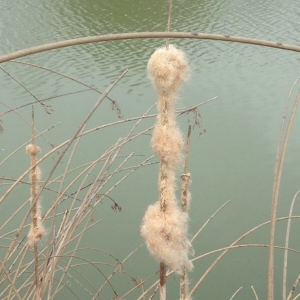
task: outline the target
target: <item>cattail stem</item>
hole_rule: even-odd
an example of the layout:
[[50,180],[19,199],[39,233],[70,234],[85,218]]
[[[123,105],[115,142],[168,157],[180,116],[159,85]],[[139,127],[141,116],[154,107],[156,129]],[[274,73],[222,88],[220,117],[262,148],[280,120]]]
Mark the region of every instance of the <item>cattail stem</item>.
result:
[[[172,2],[174,1],[170,0],[168,15],[167,31],[168,32],[170,32],[171,22],[171,18],[172,6]],[[166,38],[166,48],[168,51],[169,47],[169,38]]]
[[[159,185],[160,189],[160,195],[159,200],[161,212],[165,213],[166,207],[167,209],[166,197],[164,197],[165,191],[166,187],[167,189],[167,184],[163,184],[168,181],[168,173],[167,171],[168,165],[164,157],[161,157],[160,170],[160,181]],[[169,104],[170,102],[169,95],[164,94],[163,96],[159,98],[159,103],[163,104],[163,108],[160,113],[160,116],[162,123],[163,126],[168,126],[169,124],[169,111],[170,107]],[[160,262],[160,300],[166,300],[166,265],[164,262]],[[168,41],[167,43],[167,50],[168,48]]]
[[157,49],[151,57],[148,63],[148,73],[159,95],[159,99],[157,104],[158,114],[151,141],[151,146],[154,151],[160,158],[160,165],[158,185],[159,185],[159,200],[153,205],[149,206],[143,219],[143,224],[141,227],[141,234],[146,240],[147,246],[150,252],[160,263],[160,300],[166,300],[166,265],[172,270],[181,274],[184,266],[189,269],[192,268],[192,264],[188,257],[188,251],[190,246],[186,232],[187,214],[183,212],[180,208],[176,199],[176,168],[181,161],[183,144],[182,136],[176,122],[175,112],[176,100],[176,95],[182,83],[186,81],[187,65],[185,54],[172,45],[169,45],[169,49],[163,48]]
[[275,233],[276,217],[278,201],[280,187],[281,179],[283,168],[284,161],[288,143],[291,131],[295,116],[300,100],[300,93],[298,93],[297,97],[294,104],[289,121],[282,147],[278,149],[280,155],[278,161],[276,161],[274,175],[273,192],[271,212],[270,235],[269,249],[268,270],[268,285],[267,300],[274,300],[274,253]]
[[31,208],[32,222],[30,230],[28,236],[28,240],[29,244],[33,246],[34,254],[35,276],[35,288],[34,299],[36,300],[40,299],[39,286],[39,271],[38,248],[38,243],[42,237],[45,231],[43,226],[40,220],[40,213],[38,205],[38,182],[40,178],[40,170],[38,166],[36,166],[37,161],[36,156],[40,151],[40,148],[34,144],[34,111],[32,107],[32,135],[31,137],[32,143],[26,147],[26,151],[30,156],[31,167],[32,167],[30,174],[31,184]]
[[161,262],[160,265],[160,300],[166,300],[166,267],[165,263]]
[[[190,182],[190,175],[188,172],[188,163],[189,157],[190,141],[191,129],[191,125],[189,125],[186,146],[185,157],[184,172],[180,179],[182,179],[181,208],[184,213],[188,213],[188,186]],[[183,266],[182,275],[181,274],[180,285],[180,300],[187,300],[191,298],[189,298],[188,289],[188,276],[186,268],[186,266]]]
[[[33,229],[37,228],[38,226],[38,216],[37,199],[35,199],[37,194],[37,181],[38,181],[37,177],[36,156],[38,150],[31,153],[30,152],[31,166],[34,166],[31,171],[31,198],[32,206],[31,210],[32,214],[32,225]],[[38,257],[38,248],[37,243],[34,243],[34,252],[35,274],[35,288],[36,286],[35,295],[35,299],[38,300],[39,298],[39,272],[38,268],[39,264]],[[31,135],[32,139],[32,144],[34,147],[34,109],[32,105],[32,131]]]

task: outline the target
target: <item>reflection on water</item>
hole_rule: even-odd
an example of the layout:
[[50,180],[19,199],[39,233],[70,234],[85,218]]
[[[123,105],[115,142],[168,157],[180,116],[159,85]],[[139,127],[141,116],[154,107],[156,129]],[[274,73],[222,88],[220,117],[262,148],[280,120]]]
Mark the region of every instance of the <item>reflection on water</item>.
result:
[[[196,254],[226,246],[245,231],[269,218],[274,161],[277,139],[284,102],[293,83],[299,75],[299,53],[247,45],[221,42],[188,40],[170,40],[186,52],[190,63],[190,81],[185,85],[179,101],[180,108],[189,107],[214,96],[219,98],[200,109],[207,134],[199,137],[195,130],[192,137],[190,168],[193,180],[191,188],[193,196],[191,215],[191,233],[195,232],[216,209],[228,199],[232,200],[229,209],[217,216],[195,244]],[[78,37],[111,33],[143,31],[164,31],[166,27],[168,1],[154,0],[145,2],[141,0],[41,1],[2,0],[0,6],[0,55],[44,43]],[[125,117],[140,115],[156,101],[156,95],[147,78],[146,71],[147,59],[156,48],[164,44],[164,39],[117,41],[85,45],[62,49],[27,57],[21,60],[43,65],[103,90],[127,67],[129,72],[111,96],[117,100]],[[300,7],[297,1],[264,0],[238,1],[180,0],[173,3],[172,22],[171,27],[173,31],[193,31],[236,35],[300,45]],[[156,168],[140,173],[113,196],[124,201],[122,214],[118,217],[112,216],[107,211],[98,213],[104,219],[99,247],[124,256],[142,241],[137,231],[147,203],[142,200],[146,189],[150,191],[146,201],[156,201]],[[229,299],[240,286],[246,287],[240,293],[240,299],[253,299],[249,286],[254,285],[261,298],[265,296],[266,249],[260,250],[233,252],[204,282],[194,299]],[[43,129],[59,121],[63,123],[62,129],[46,137],[57,143],[70,135],[97,98],[98,94],[91,92],[56,99],[50,102],[55,112],[48,117],[40,107],[36,107],[37,125]],[[82,86],[60,76],[32,67],[5,62],[4,67],[40,99],[81,90]],[[279,215],[286,215],[294,193],[299,187],[299,175],[295,166],[299,166],[298,117],[295,124],[290,146],[279,207]],[[12,114],[3,116],[5,132],[1,135],[1,149],[15,149],[28,135],[31,127],[15,120]],[[12,108],[32,101],[32,97],[4,74],[0,73],[1,100]],[[191,282],[195,283],[211,260],[196,263]],[[117,119],[107,106],[109,113],[101,111],[94,122],[98,124]],[[257,233],[249,242],[268,243],[267,230]],[[109,132],[100,143],[110,143],[119,137],[119,132]],[[153,262],[145,251],[141,259],[145,265],[152,267]],[[136,145],[138,152],[148,152],[149,139],[144,144]],[[18,165],[8,170],[0,170],[6,174],[19,174]],[[121,242],[111,242],[111,230],[120,235]],[[291,269],[291,286],[299,266],[296,262]],[[88,242],[100,240],[98,231],[90,231],[91,238]],[[31,112],[29,106],[19,111],[29,120]],[[179,119],[183,132],[187,126],[186,119]],[[18,138],[12,140],[6,132],[13,131]],[[132,199],[141,198],[138,205],[132,205]],[[137,260],[133,268],[138,269],[142,261]],[[299,243],[293,239],[293,248],[299,247]],[[211,288],[216,282],[220,282],[220,288]],[[2,105],[0,113],[10,109]],[[279,294],[281,290],[279,282],[276,287]],[[151,186],[146,185],[149,177],[151,182]],[[133,211],[129,217],[129,206]],[[8,155],[1,150],[0,155]]]

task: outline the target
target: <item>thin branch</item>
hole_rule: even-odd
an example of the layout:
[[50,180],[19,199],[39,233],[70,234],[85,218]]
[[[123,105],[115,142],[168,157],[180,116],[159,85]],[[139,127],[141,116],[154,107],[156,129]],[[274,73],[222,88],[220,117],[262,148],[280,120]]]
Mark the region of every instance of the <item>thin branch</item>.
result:
[[285,44],[279,42],[275,42],[242,37],[226,35],[216,34],[203,33],[191,32],[135,32],[131,33],[123,33],[111,34],[96,36],[84,37],[41,45],[26,49],[21,50],[4,55],[0,56],[0,63],[8,61],[14,59],[50,50],[62,48],[72,46],[91,43],[120,40],[135,39],[160,38],[182,38],[197,39],[202,40],[202,39],[222,41],[231,42],[244,43],[249,44],[269,47],[293,51],[300,52],[300,46]]
[[236,296],[236,294],[244,287],[240,287],[232,296],[230,299],[231,300]]
[[293,285],[293,286],[287,298],[287,300],[290,300],[298,284],[300,280],[300,274],[299,274],[294,284]]
[[[186,146],[185,153],[185,160],[183,173],[181,177],[182,182],[181,193],[181,208],[183,212],[188,213],[188,209],[189,205],[188,204],[189,199],[188,191],[188,187],[190,183],[190,175],[188,172],[188,163],[189,157],[190,143],[191,129],[191,125],[189,125],[188,130]],[[189,299],[188,290],[188,277],[187,270],[186,266],[183,266],[182,270],[182,274],[180,278],[180,300],[187,300]]]
[[[242,240],[247,236],[249,235],[258,229],[266,225],[270,224],[271,221],[267,221],[251,229],[245,233],[236,240],[226,249],[221,253],[204,273],[195,285],[191,291],[190,294],[191,295],[195,292],[198,287],[202,282],[207,275],[221,259],[230,249],[231,247],[235,246]],[[286,220],[292,218],[300,218],[300,216],[293,216],[291,217],[286,217],[278,218],[274,221],[279,221]],[[195,260],[194,258],[193,261]]]
[[[271,213],[270,236],[270,241],[268,265],[268,287],[267,300],[274,300],[274,250],[276,217],[278,201],[281,180],[284,162],[285,156],[290,135],[295,116],[300,99],[300,91],[294,103],[294,105],[290,117],[286,133],[283,144],[281,149],[281,144],[279,143],[276,156],[276,160],[274,174],[273,192],[272,199]],[[280,134],[280,139],[282,133],[283,127]]]
[[258,296],[253,286],[251,286],[251,288],[255,297],[255,300],[259,300]]
[[11,280],[8,273],[7,272],[5,268],[5,267],[1,261],[0,260],[1,267],[5,274],[11,286],[14,291],[16,296],[17,296],[19,300],[21,300],[21,299],[18,293],[15,288],[14,284]]
[[51,106],[46,105],[46,104],[41,101],[31,92],[30,92],[28,88],[12,75],[2,67],[0,67],[0,69],[4,72],[11,78],[19,85],[24,89],[39,103],[40,103],[45,110],[47,114],[50,114],[51,110],[52,112]]
[[[171,22],[171,18],[172,6],[172,2],[174,1],[170,0],[168,15],[167,30],[167,32],[170,32]],[[168,51],[169,45],[169,38],[166,38],[166,48]]]
[[[286,290],[287,272],[288,256],[288,252],[286,249],[284,252],[283,277],[283,300],[286,300],[287,295]],[[291,224],[291,219],[289,219],[287,223],[286,238],[285,244],[285,248],[287,249],[289,245],[290,230]],[[298,191],[297,191],[293,198],[290,208],[289,214],[289,218],[292,214],[293,210],[295,201],[297,197],[300,192],[300,190]]]
[[206,226],[215,216],[216,214],[230,202],[230,200],[229,200],[226,202],[213,213],[213,215],[210,215],[212,216],[208,219],[207,220],[203,225],[197,232],[193,237],[191,240],[192,243],[195,239],[201,232]]

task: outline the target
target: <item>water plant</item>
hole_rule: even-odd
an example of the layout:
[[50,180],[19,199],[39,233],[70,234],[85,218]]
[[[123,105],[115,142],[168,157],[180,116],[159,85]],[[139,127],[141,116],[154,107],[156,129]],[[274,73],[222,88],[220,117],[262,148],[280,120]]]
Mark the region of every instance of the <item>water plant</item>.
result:
[[165,264],[178,273],[181,274],[184,268],[191,269],[192,264],[188,257],[190,244],[187,237],[187,224],[188,216],[186,212],[181,209],[176,198],[176,183],[175,176],[176,168],[182,160],[183,139],[175,118],[176,95],[182,83],[186,81],[188,68],[186,59],[184,53],[171,44],[168,49],[165,47],[157,49],[152,55],[148,63],[148,74],[159,95],[159,99],[157,104],[158,114],[151,141],[151,146],[153,150],[160,158],[160,167],[158,184],[159,186],[159,200],[154,204],[149,206],[143,219],[143,224],[141,228],[141,234],[145,238],[149,251],[157,260],[161,262],[161,295],[161,299],[165,299]]
[[[299,251],[288,248],[289,230],[287,230],[285,247],[277,246],[274,241],[275,223],[300,217],[292,214],[293,204],[287,217],[277,218],[276,211],[283,163],[290,132],[300,98],[298,93],[291,115],[286,135],[284,137],[284,122],[287,118],[287,109],[284,113],[275,169],[272,214],[271,220],[257,226],[239,237],[227,247],[206,252],[191,259],[187,256],[191,244],[187,237],[187,229],[189,197],[187,189],[189,182],[189,176],[186,167],[182,175],[182,202],[181,207],[176,199],[176,172],[183,161],[182,152],[184,142],[175,119],[176,115],[197,111],[197,107],[191,107],[180,112],[176,111],[176,97],[181,85],[186,79],[187,68],[184,54],[174,46],[170,45],[157,50],[150,59],[148,66],[149,75],[159,95],[157,116],[147,111],[143,115],[97,125],[90,129],[86,129],[89,120],[104,100],[110,101],[114,108],[117,102],[108,96],[111,90],[124,75],[123,73],[101,96],[72,134],[56,145],[56,141],[48,140],[47,133],[59,125],[55,124],[41,132],[34,125],[32,138],[15,148],[0,162],[0,166],[13,164],[19,155],[24,155],[24,145],[32,163],[23,170],[20,163],[21,172],[16,178],[5,174],[1,175],[1,204],[7,204],[14,199],[22,198],[22,202],[18,208],[1,220],[1,224],[0,299],[53,299],[60,296],[61,292],[68,291],[74,298],[80,298],[82,293],[88,298],[95,299],[108,296],[114,299],[145,299],[146,296],[153,299],[159,286],[164,297],[166,297],[165,278],[176,272],[184,276],[185,268],[189,269],[198,261],[213,254],[220,253],[210,266],[205,269],[198,281],[194,282],[191,290],[180,294],[181,299],[188,299],[192,297],[208,275],[228,252],[237,248],[264,247],[269,249],[268,300],[274,300],[274,248],[284,250],[285,256],[283,299],[291,299],[296,290],[299,280],[298,276],[291,289],[287,293],[286,280],[288,251]],[[130,273],[127,268],[126,263],[142,246],[135,249],[124,258],[119,258],[104,250],[82,245],[85,233],[99,225],[100,219],[94,222],[94,215],[101,203],[110,202],[112,210],[118,212],[122,210],[120,203],[114,199],[112,192],[137,169],[154,164],[153,155],[142,159],[133,152],[128,153],[126,147],[140,138],[148,137],[152,130],[152,126],[143,129],[139,127],[143,120],[158,117],[153,131],[151,145],[155,153],[160,157],[159,186],[159,201],[149,207],[144,217],[141,233],[145,238],[150,252],[160,263],[160,281],[154,279],[153,273],[146,279]],[[178,33],[172,32],[151,33],[131,33],[89,37],[50,44],[1,56],[0,61],[10,64],[22,64],[56,76],[60,72],[27,62],[11,61],[11,59],[39,52],[82,43],[110,40],[160,37],[222,40],[228,42],[240,42],[300,52],[300,47],[273,42],[238,37],[201,33]],[[134,122],[133,126],[105,149],[96,157],[85,156],[86,161],[73,165],[80,157],[78,149],[83,138],[101,133],[106,128],[120,126]],[[242,240],[260,228],[271,224],[270,244],[240,244]],[[70,80],[100,95],[99,89],[65,75],[58,75]],[[192,238],[191,243],[228,202],[226,202],[209,218]],[[134,285],[121,290],[120,278],[114,283],[115,274],[125,277],[127,285],[130,280]],[[34,104],[43,107],[48,114],[52,114],[50,105],[46,105],[44,100],[33,97]],[[97,279],[96,283],[82,271],[85,267],[97,271]],[[18,114],[19,107],[6,107],[6,111],[0,113],[1,121],[7,114]],[[44,174],[45,179],[41,182],[38,166],[46,161],[49,165]],[[48,148],[43,147],[44,156],[38,159],[39,147],[34,144],[36,140],[44,142]],[[39,208],[39,201],[42,196],[49,200],[42,216]],[[94,262],[89,255],[94,252],[105,257]],[[0,130],[10,131],[8,126],[0,122]],[[47,228],[48,235],[39,242],[44,233],[43,225]],[[31,197],[26,201],[29,184],[31,188]],[[255,299],[259,299],[254,287],[251,287]],[[231,299],[239,293],[242,287],[238,287]],[[2,71],[9,75],[5,69],[1,67]],[[30,182],[25,180],[30,174]],[[300,298],[300,293],[293,298]],[[299,191],[293,199],[294,203]],[[24,198],[23,187],[26,192]],[[26,93],[30,94],[28,87]]]

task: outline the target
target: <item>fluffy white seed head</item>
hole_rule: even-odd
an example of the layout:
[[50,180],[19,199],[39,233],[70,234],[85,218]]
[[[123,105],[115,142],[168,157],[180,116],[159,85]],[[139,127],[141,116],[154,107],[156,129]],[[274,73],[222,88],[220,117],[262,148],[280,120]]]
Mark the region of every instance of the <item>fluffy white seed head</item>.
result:
[[169,45],[168,51],[165,47],[159,48],[153,53],[148,62],[148,73],[150,78],[153,83],[159,94],[172,94],[177,92],[183,82],[187,81],[187,70],[188,70],[186,57],[184,52],[178,49],[174,45]]
[[153,205],[149,206],[143,219],[143,223],[141,227],[141,235],[145,238],[148,249],[152,256],[157,260],[166,264],[174,271],[180,274],[184,265],[189,271],[192,267],[192,263],[188,258],[190,244],[186,237],[187,219],[187,214],[175,205],[169,207],[164,211],[161,210],[159,202],[158,202]]

